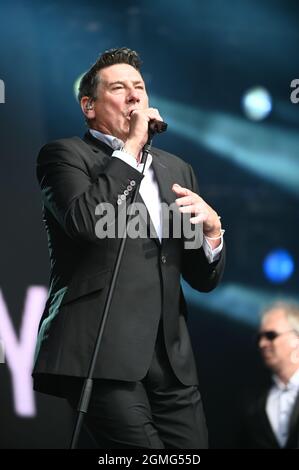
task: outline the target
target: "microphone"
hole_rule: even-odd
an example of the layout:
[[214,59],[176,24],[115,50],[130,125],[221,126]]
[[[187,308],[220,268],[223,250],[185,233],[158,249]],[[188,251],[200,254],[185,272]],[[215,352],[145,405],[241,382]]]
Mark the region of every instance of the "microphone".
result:
[[[151,138],[154,134],[158,133],[161,133],[166,131],[168,126],[166,122],[154,119],[151,119],[148,124],[148,133]],[[128,114],[129,118],[134,113],[135,109],[132,109]]]
[[148,127],[148,131],[151,136],[152,136],[157,133],[161,133],[166,131],[168,126],[166,122],[154,119],[153,119],[149,121]]
[[153,119],[149,121],[148,126],[148,138],[147,142],[143,148],[141,163],[145,163],[152,144],[152,140],[153,136],[157,133],[161,133],[166,131],[168,126],[166,122],[154,119]]

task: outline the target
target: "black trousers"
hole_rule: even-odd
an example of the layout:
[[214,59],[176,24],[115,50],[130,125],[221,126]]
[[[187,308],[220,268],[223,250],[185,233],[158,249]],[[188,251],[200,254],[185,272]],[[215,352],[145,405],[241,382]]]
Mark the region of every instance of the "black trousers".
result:
[[[173,372],[167,356],[162,330],[162,324],[160,324],[154,352],[150,367],[143,380],[136,382],[128,382],[115,380],[95,379],[88,412],[85,418],[85,424],[99,447],[105,449],[136,449],[140,448],[163,449],[198,449],[207,448],[208,444],[206,423],[200,394],[197,386],[185,386],[180,383]],[[77,397],[70,394],[68,400],[72,407],[76,409],[77,405]]]

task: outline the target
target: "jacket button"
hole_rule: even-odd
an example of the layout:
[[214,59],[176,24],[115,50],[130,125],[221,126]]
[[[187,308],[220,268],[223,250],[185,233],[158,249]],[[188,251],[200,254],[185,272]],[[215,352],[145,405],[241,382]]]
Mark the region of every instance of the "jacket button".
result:
[[165,264],[166,262],[166,257],[167,256],[163,255],[162,254],[161,259],[162,264]]

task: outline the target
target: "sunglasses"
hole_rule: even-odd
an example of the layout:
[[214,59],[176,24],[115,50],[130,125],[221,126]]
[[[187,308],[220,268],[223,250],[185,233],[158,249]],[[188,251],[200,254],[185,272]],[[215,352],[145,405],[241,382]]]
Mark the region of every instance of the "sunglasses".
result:
[[280,333],[273,330],[269,330],[267,331],[263,331],[259,332],[256,336],[256,343],[258,344],[262,338],[264,338],[271,342],[275,340],[278,337],[290,332],[295,331],[293,330],[289,330]]

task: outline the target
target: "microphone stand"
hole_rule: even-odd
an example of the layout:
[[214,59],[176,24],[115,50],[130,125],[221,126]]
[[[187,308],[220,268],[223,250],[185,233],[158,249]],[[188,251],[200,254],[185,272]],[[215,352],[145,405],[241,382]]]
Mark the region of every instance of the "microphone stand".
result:
[[[103,315],[98,330],[97,337],[89,365],[87,377],[85,379],[82,388],[81,395],[77,409],[78,412],[76,422],[73,431],[70,449],[76,449],[83,422],[84,416],[87,413],[91,396],[93,385],[93,379],[94,371],[105,327],[115,289],[117,279],[122,260],[127,238],[127,231],[128,225],[131,219],[131,212],[127,218],[123,234],[113,271],[111,283],[107,295]],[[144,173],[145,167],[152,143],[152,138],[155,131],[149,128],[148,136],[148,140],[143,148],[142,153],[141,163],[143,163],[142,176]],[[134,195],[132,201],[132,205],[134,205],[138,196],[141,182],[136,185]],[[162,132],[158,130],[157,132]]]

